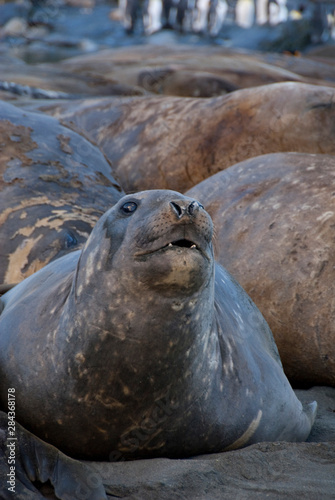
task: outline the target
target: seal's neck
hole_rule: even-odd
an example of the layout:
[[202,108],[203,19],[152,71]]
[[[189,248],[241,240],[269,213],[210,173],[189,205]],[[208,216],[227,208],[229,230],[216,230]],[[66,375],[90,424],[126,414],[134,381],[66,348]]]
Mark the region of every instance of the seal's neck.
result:
[[[75,378],[91,371],[94,365],[95,379],[101,377],[101,386],[110,391],[116,379],[127,379],[126,385],[130,383],[138,388],[138,394],[154,391],[162,392],[172,379],[182,385],[186,381],[197,383],[204,378],[216,341],[212,336],[212,327],[214,319],[214,280],[210,280],[202,289],[188,297],[166,297],[150,292],[144,288],[140,294],[138,288],[135,293],[118,289],[111,293],[108,301],[104,291],[107,287],[96,288],[94,298],[95,308],[87,308],[87,296],[80,304],[72,291],[69,300],[69,310],[76,311],[75,316],[71,322],[71,329],[63,332],[66,337],[69,354],[78,361],[77,373],[72,373]],[[96,366],[97,352],[99,357],[99,366]]]

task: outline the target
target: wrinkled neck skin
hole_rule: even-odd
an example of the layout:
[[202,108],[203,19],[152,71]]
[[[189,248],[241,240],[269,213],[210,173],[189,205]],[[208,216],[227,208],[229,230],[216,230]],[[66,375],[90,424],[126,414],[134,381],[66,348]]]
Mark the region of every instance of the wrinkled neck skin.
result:
[[[72,359],[65,369],[75,383],[81,384],[86,397],[97,398],[97,385],[100,389],[98,396],[106,404],[113,399],[114,389],[117,393],[119,403],[127,402],[128,391],[134,400],[141,401],[163,397],[166,393],[182,395],[185,390],[185,398],[192,387],[197,386],[197,391],[201,394],[201,383],[206,377],[211,350],[217,350],[217,339],[213,339],[211,334],[214,314],[214,259],[205,262],[204,269],[198,269],[193,281],[200,280],[196,287],[170,286],[169,277],[184,270],[169,264],[168,270],[164,268],[161,274],[143,259],[138,261],[121,250],[114,251],[111,259],[109,238],[105,238],[98,247],[91,245],[82,255],[78,265],[76,278],[65,306],[58,334],[65,339],[58,344],[63,347],[59,357],[59,364],[65,359]],[[125,394],[125,402],[120,400],[120,392]],[[68,345],[68,352],[64,354],[64,345]],[[202,392],[209,390],[206,382]],[[100,356],[97,366],[97,352]]]

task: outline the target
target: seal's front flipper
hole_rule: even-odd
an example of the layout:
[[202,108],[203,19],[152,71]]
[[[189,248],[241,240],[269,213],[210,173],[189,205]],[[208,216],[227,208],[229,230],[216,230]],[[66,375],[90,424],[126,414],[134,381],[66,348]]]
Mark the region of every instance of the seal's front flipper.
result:
[[[45,498],[39,491],[42,485],[49,482],[53,487],[55,496],[60,500],[73,500],[85,498],[92,500],[107,500],[101,477],[87,465],[66,456],[57,449],[41,440],[16,423],[15,430],[15,440],[8,438],[8,418],[6,413],[0,412],[0,498],[7,499],[41,500]],[[15,460],[14,469],[10,469],[10,462],[11,452]],[[8,481],[12,470],[13,490],[7,490],[12,485]],[[13,447],[12,451],[9,445]]]

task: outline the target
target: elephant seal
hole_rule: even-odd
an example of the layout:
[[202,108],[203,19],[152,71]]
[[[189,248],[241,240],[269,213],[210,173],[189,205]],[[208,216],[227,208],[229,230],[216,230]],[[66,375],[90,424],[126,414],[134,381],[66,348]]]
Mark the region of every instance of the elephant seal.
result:
[[45,115],[22,110],[8,103],[0,102],[0,283],[9,284],[21,281],[54,259],[79,248],[83,245],[96,222],[106,209],[121,198],[124,194],[121,187],[114,177],[111,165],[98,148],[76,133],[60,125],[58,121]]
[[244,291],[224,269],[214,262],[212,244],[213,225],[210,217],[199,202],[173,191],[153,190],[125,196],[99,219],[83,249],[60,258],[20,283],[1,298],[3,308],[0,317],[0,405],[6,405],[8,386],[16,389],[16,419],[29,430],[73,457],[98,460],[161,457],[184,457],[242,447],[255,442],[276,440],[299,441],[307,439],[315,417],[316,403],[312,403],[305,412],[285,376],[272,335],[263,317]]
[[286,375],[294,386],[335,386],[335,347],[334,343],[335,327],[335,269],[334,265],[335,215],[335,156],[298,153],[276,153],[256,157],[237,164],[207,179],[190,190],[185,195],[206,202],[206,207],[212,218],[216,229],[215,252],[216,260],[233,274],[261,311],[269,325],[277,345]]
[[219,97],[205,99],[193,98],[188,99],[169,96],[129,98],[119,100],[101,99],[44,106],[40,109],[57,117],[63,124],[80,132],[98,145],[112,164],[114,171],[126,193],[155,188],[173,189],[184,192],[212,175],[244,160],[263,154],[292,151],[316,154],[335,154],[335,144],[332,132],[335,126],[335,118],[332,103],[335,99],[335,88],[291,82],[285,82],[238,90]]

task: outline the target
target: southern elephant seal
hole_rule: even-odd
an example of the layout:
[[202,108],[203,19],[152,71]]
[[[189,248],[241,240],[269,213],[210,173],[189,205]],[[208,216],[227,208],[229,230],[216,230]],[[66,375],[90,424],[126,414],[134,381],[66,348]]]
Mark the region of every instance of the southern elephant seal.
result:
[[206,203],[206,208],[212,217],[216,230],[215,256],[218,262],[227,268],[236,278],[259,308],[269,325],[276,341],[286,374],[293,385],[335,385],[335,347],[334,343],[335,327],[335,253],[334,249],[335,229],[335,156],[297,153],[278,153],[255,157],[237,164],[207,179],[185,194]]
[[305,412],[285,376],[272,335],[263,317],[244,291],[224,269],[214,262],[212,244],[213,225],[210,217],[199,202],[173,191],[155,190],[126,195],[100,218],[82,251],[73,252],[53,262],[11,290],[1,298],[2,310],[0,317],[0,357],[1,405],[5,407],[8,387],[16,388],[16,414],[19,422],[40,437],[73,457],[99,459],[166,457],[183,457],[237,448],[260,441],[282,440],[301,441],[308,437],[315,415],[316,403],[312,403]]
[[60,125],[58,121],[45,115],[24,111],[11,104],[0,102],[0,270],[0,283],[16,283],[38,270],[52,260],[81,247],[86,240],[96,222],[106,209],[121,198],[124,193],[113,176],[112,167],[98,148],[78,134]]
[[94,100],[47,106],[41,109],[57,117],[62,123],[85,134],[97,143],[110,161],[126,193],[155,188],[173,189],[184,192],[210,176],[239,162],[262,154],[292,151],[317,154],[335,154],[333,131],[335,127],[335,116],[332,103],[335,99],[335,88],[291,82],[286,82],[243,89],[219,97],[206,99],[192,98],[188,99],[169,96]]

